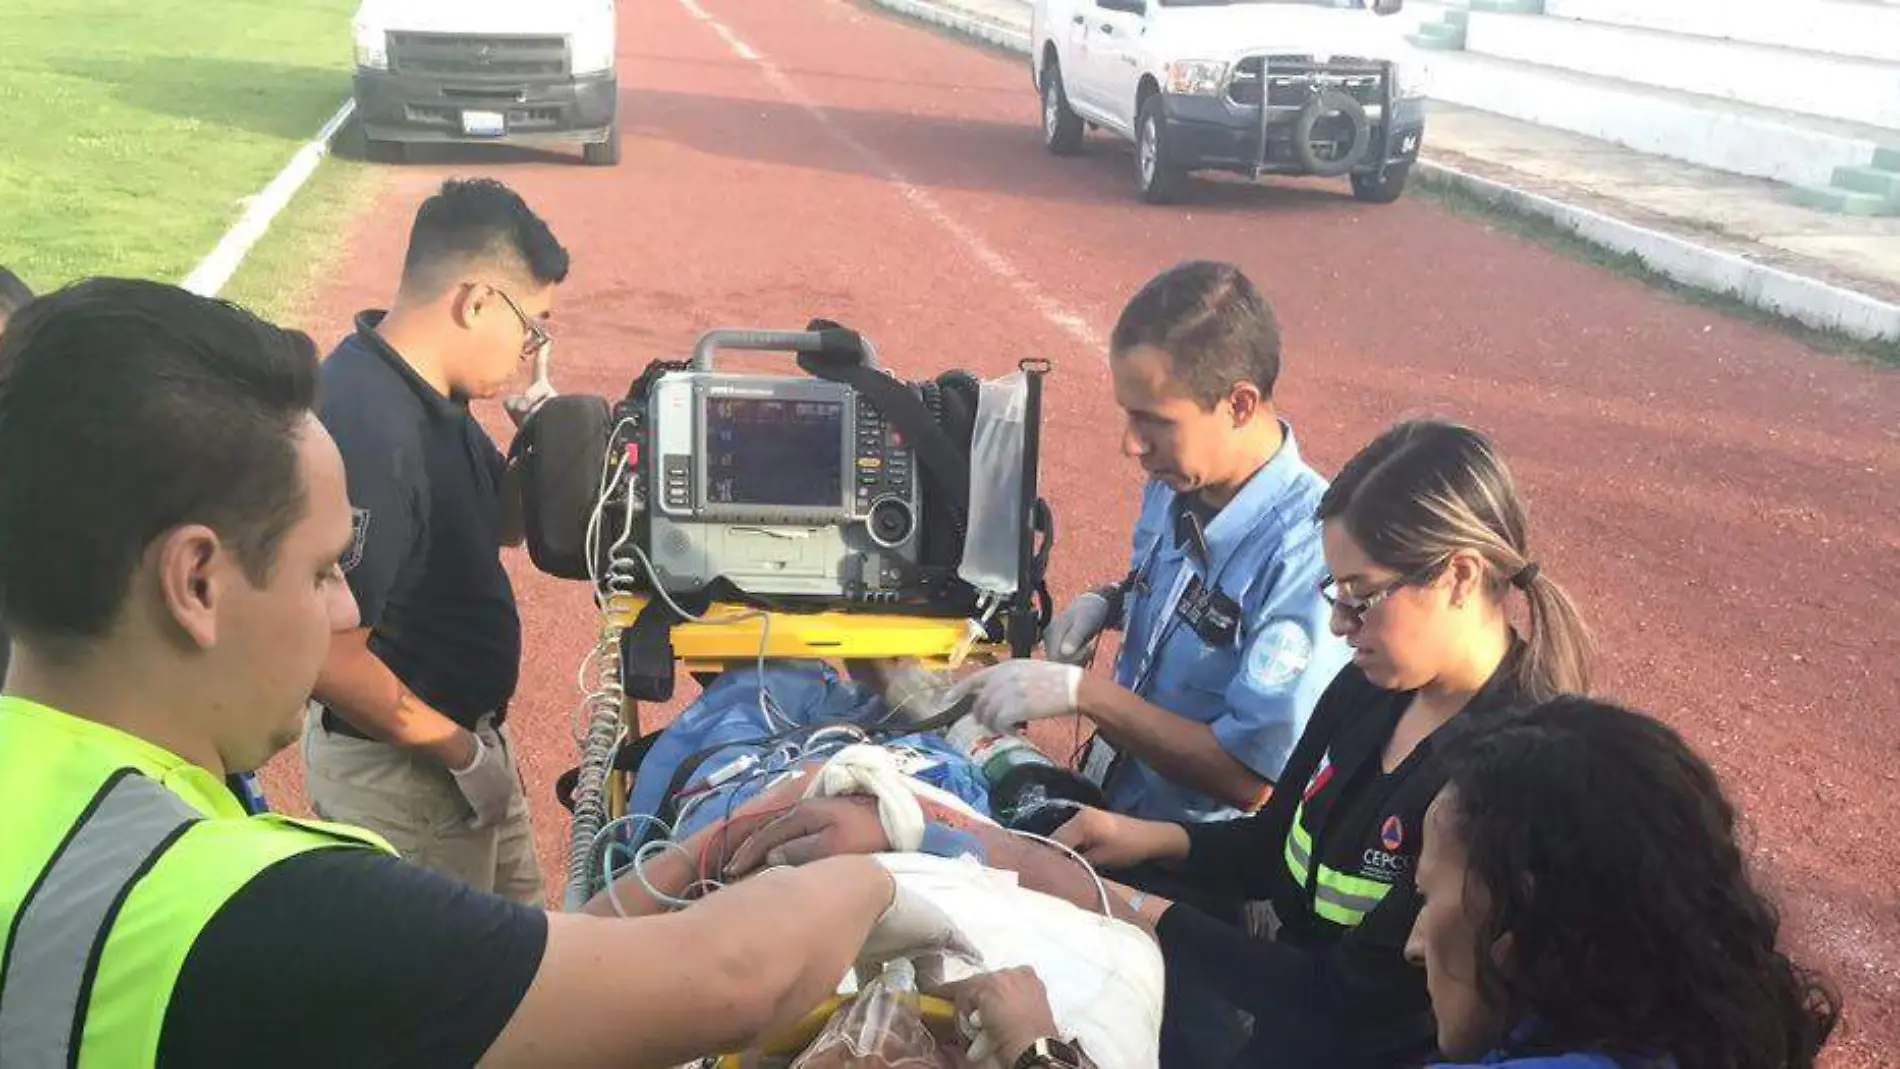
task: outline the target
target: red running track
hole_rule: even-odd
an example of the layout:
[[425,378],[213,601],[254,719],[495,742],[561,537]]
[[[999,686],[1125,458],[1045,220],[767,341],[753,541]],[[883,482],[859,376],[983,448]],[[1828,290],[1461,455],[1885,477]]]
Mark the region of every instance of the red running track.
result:
[[[717,326],[797,327],[821,314],[866,330],[893,368],[923,376],[953,365],[999,375],[1027,355],[1053,359],[1044,474],[1063,529],[1055,576],[1059,595],[1122,571],[1139,478],[1123,457],[1100,346],[1124,300],[1153,273],[1187,257],[1237,260],[1267,291],[1282,317],[1289,348],[1280,398],[1310,459],[1328,473],[1391,420],[1430,412],[1470,421],[1496,434],[1532,501],[1535,555],[1579,598],[1606,652],[1605,692],[1675,723],[1717,764],[1748,816],[1756,860],[1783,900],[1795,940],[1847,993],[1850,1020],[1828,1060],[1834,1066],[1891,1065],[1900,1046],[1900,866],[1881,815],[1900,784],[1900,533],[1900,377],[1812,352],[1778,333],[1693,306],[1412,198],[1386,208],[1360,207],[1335,184],[1206,182],[1188,206],[1154,209],[1133,201],[1130,153],[1099,139],[1080,160],[1045,155],[1026,66],[840,0],[654,0],[622,6],[625,164],[611,171],[526,153],[453,152],[401,170],[348,238],[347,269],[323,290],[309,325],[326,346],[346,331],[352,311],[387,300],[415,205],[446,174],[491,173],[513,184],[552,222],[577,264],[557,307],[557,383],[616,396],[650,358],[683,356],[698,332]],[[585,589],[537,575],[521,552],[510,557],[526,621],[526,662],[516,715],[552,896],[559,896],[567,827],[550,785],[574,760],[568,720],[579,697],[574,678],[594,626]],[[285,755],[266,776],[279,804],[300,806],[295,755]]]

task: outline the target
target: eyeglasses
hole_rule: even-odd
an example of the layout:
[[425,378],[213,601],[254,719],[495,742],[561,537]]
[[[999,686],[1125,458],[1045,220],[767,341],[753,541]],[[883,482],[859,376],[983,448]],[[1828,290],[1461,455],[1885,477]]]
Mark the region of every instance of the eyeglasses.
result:
[[541,323],[526,316],[516,302],[504,291],[497,287],[489,286],[492,291],[498,294],[516,316],[527,333],[522,346],[521,355],[524,359],[534,355],[551,342],[551,336]]
[[1335,613],[1343,614],[1351,627],[1355,629],[1363,625],[1366,615],[1384,601],[1405,587],[1429,582],[1441,571],[1446,562],[1439,560],[1406,574],[1360,599],[1350,599],[1341,595],[1332,576],[1328,574],[1320,581],[1320,593]]

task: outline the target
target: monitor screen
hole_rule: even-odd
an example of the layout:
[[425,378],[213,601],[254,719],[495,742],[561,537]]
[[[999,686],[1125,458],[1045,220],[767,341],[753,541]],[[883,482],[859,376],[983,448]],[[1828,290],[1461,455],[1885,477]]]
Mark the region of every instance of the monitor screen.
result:
[[707,399],[707,486],[709,503],[740,506],[839,507],[843,499],[844,406],[842,402],[716,397]]

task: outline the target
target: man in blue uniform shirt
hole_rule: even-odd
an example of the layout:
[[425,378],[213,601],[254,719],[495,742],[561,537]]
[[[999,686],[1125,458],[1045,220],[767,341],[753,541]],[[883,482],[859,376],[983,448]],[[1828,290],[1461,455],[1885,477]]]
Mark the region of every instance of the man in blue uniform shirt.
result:
[[[1282,348],[1275,316],[1245,275],[1232,265],[1194,261],[1175,267],[1149,282],[1127,305],[1113,334],[1110,362],[1117,402],[1127,416],[1122,448],[1150,475],[1134,537],[1132,569],[1127,578],[1084,594],[1053,621],[1044,639],[1050,660],[1009,661],[972,678],[977,714],[994,728],[1008,731],[1032,720],[1078,713],[1097,728],[1083,772],[1103,787],[1111,810],[1146,819],[1196,821],[1230,818],[1264,803],[1319,696],[1351,653],[1330,631],[1320,587],[1325,571],[1316,512],[1326,482],[1302,461],[1294,435],[1272,404]],[[1112,681],[1082,671],[1101,632],[1116,626],[1126,632]]]
[[[998,730],[1077,712],[1097,728],[1082,769],[1116,812],[1150,820],[1199,822],[1232,818],[1264,804],[1321,694],[1350,658],[1350,649],[1329,630],[1330,609],[1320,594],[1325,567],[1316,512],[1327,483],[1302,461],[1293,432],[1273,405],[1282,342],[1274,312],[1242,272],[1228,264],[1191,261],[1152,279],[1125,307],[1111,339],[1110,363],[1117,403],[1126,413],[1123,448],[1150,476],[1134,536],[1128,577],[1083,594],[1052,622],[1043,639],[1050,659],[1007,661],[965,681],[977,694],[975,714]],[[1227,1064],[1245,1039],[1245,1022],[1202,988],[1203,980],[1171,970],[1162,1041],[1163,1069]],[[1162,871],[1117,872],[1122,882],[1191,901],[1211,913],[1240,921],[1240,904],[1184,896]],[[1125,635],[1112,680],[1083,671],[1101,631],[1119,627]]]

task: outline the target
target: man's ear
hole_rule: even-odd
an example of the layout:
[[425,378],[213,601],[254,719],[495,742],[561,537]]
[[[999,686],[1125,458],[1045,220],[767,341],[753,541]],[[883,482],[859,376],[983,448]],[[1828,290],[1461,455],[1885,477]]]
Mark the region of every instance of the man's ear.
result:
[[213,648],[218,638],[217,612],[221,607],[229,570],[226,566],[231,551],[213,530],[204,525],[194,524],[177,527],[163,534],[148,551],[148,557],[155,564],[158,595],[162,613],[201,649]]
[[1260,415],[1263,405],[1263,399],[1258,388],[1252,383],[1243,381],[1235,385],[1230,391],[1228,399],[1236,429],[1244,427]]
[[451,299],[451,316],[457,324],[465,329],[472,329],[477,325],[477,321],[486,308],[488,294],[483,286],[472,283],[465,282],[456,284]]

